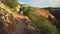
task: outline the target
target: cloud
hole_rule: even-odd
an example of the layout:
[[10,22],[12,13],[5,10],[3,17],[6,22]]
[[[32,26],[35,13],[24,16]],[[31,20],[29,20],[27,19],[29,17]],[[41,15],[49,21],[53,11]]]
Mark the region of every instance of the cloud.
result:
[[60,2],[60,1],[54,0],[50,0],[49,5],[49,6],[54,7],[60,7],[60,4],[59,6]]
[[26,3],[20,0],[17,1],[21,4],[26,4]]
[[24,2],[20,2],[20,4],[27,4]]
[[36,1],[38,0],[33,0],[32,3],[34,3],[33,6],[45,7],[60,7],[60,6],[59,3],[60,5],[60,0],[40,0]]
[[20,0],[18,1],[23,2],[29,5],[36,7],[60,7],[59,3],[60,5],[60,0]]
[[60,2],[60,0],[54,0],[59,2]]
[[48,5],[48,1],[44,0],[45,1],[41,0],[29,0],[31,1],[27,3],[29,3],[29,5],[36,7],[45,7],[43,6],[47,7]]

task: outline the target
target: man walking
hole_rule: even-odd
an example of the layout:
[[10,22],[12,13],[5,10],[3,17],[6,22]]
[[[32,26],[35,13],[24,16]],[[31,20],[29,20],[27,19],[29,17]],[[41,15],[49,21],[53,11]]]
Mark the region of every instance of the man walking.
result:
[[22,4],[20,8],[19,14],[23,15],[23,9]]

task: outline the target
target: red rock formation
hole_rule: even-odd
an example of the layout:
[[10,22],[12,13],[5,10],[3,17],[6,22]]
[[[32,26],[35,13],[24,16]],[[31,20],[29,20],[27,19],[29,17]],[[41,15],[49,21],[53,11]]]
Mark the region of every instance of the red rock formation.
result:
[[49,15],[53,20],[54,16],[50,13],[49,12],[49,11],[44,9],[40,9],[36,11],[44,17],[49,18]]

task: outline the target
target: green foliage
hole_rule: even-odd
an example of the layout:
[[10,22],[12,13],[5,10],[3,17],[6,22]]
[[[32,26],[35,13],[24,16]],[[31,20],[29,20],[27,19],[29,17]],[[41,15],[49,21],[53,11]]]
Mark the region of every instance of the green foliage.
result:
[[52,24],[49,20],[37,13],[36,12],[35,10],[37,10],[31,7],[27,7],[29,8],[26,10],[24,10],[24,14],[29,17],[32,23],[36,25],[37,25],[37,29],[41,30],[42,32],[42,34],[58,34],[56,27]]
[[18,0],[0,0],[7,5],[12,8],[16,7],[18,2],[16,1]]

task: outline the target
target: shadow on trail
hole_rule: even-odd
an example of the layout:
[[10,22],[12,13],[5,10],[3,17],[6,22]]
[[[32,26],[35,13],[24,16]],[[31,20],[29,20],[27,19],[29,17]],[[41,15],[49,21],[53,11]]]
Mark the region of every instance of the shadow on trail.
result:
[[[9,26],[8,27],[4,26],[1,22],[0,28],[1,32],[0,30],[0,34],[38,34],[38,30],[37,32],[36,28],[32,29],[27,29],[30,28],[29,26],[31,22],[27,19],[25,18],[21,19],[23,18],[13,18],[15,17],[11,14],[9,14],[8,17],[7,17],[10,22],[7,22],[7,23]],[[6,22],[2,21],[0,21],[4,23]]]

